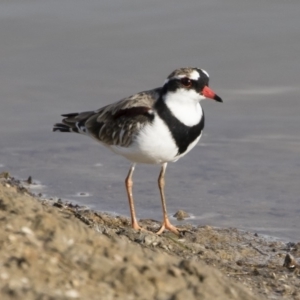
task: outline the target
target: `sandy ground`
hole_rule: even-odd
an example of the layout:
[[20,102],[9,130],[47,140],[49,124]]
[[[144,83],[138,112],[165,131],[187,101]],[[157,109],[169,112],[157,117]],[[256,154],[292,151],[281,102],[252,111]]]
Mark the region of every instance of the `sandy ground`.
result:
[[[0,184],[0,299],[170,299],[174,300],[185,299],[300,299],[300,275],[298,261],[300,254],[300,242],[286,243],[261,237],[254,233],[244,232],[234,228],[220,229],[209,227],[194,227],[186,225],[184,234],[179,238],[168,232],[160,236],[147,232],[137,232],[131,229],[127,218],[112,216],[60,201],[39,198],[32,195],[22,183],[6,174],[1,174]],[[152,220],[141,220],[141,224],[150,231],[158,230],[159,223]]]

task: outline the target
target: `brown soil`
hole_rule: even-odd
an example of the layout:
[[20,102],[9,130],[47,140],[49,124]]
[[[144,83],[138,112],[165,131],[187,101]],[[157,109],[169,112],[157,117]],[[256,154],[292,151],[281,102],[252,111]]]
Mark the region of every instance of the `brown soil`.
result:
[[[243,232],[233,228],[225,229],[186,226],[186,232],[179,238],[167,232],[160,236],[147,232],[136,232],[130,228],[128,218],[116,217],[59,201],[43,200],[32,196],[21,183],[6,175],[0,181],[0,299],[158,299],[246,299],[300,299],[300,269],[297,259],[300,255],[300,243],[285,244],[281,242],[268,240],[248,232]],[[141,225],[154,232],[160,224],[152,220],[141,220]]]

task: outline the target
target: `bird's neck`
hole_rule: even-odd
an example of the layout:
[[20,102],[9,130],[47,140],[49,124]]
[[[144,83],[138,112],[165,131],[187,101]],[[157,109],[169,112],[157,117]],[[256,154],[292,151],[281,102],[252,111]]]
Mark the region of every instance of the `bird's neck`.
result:
[[[199,103],[198,104],[190,105],[185,106],[184,103],[179,104],[182,101],[178,101],[177,105],[170,105],[162,95],[155,104],[154,108],[159,118],[161,118],[167,126],[178,148],[178,155],[185,153],[189,148],[191,144],[198,140],[204,127],[204,114],[201,107]],[[180,107],[182,108],[181,112],[174,107]],[[185,116],[190,116],[190,119],[189,119]]]
[[184,90],[178,90],[175,92],[169,92],[164,95],[162,95],[158,101],[162,101],[166,106],[174,117],[183,124],[187,126],[194,126],[200,122],[202,118],[203,114],[202,108],[197,100],[196,95],[193,99],[193,95]]

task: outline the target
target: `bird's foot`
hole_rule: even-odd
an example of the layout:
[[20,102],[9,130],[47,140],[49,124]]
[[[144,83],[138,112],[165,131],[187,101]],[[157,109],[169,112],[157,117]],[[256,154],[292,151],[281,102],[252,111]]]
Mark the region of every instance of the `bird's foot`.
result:
[[179,236],[181,236],[181,233],[182,231],[170,223],[169,219],[167,217],[163,222],[160,229],[155,233],[159,235],[161,234],[165,231],[163,230],[168,230],[174,233]]
[[146,229],[140,226],[137,221],[133,221],[135,222],[132,222],[132,228],[137,231],[140,231],[149,233],[153,233],[153,232]]
[[133,229],[138,231],[139,230],[144,230],[138,223],[136,220],[132,220],[132,227]]

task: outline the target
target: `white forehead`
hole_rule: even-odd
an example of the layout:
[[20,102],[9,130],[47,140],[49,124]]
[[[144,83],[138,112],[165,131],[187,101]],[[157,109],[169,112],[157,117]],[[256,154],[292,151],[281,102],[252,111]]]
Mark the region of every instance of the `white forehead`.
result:
[[[201,77],[198,71],[196,70],[194,70],[187,76],[191,79],[196,81]],[[202,69],[201,70],[209,79],[209,75],[208,72]],[[180,78],[187,77],[186,75],[182,74],[183,75],[178,75],[177,78]]]
[[194,70],[190,73],[189,77],[190,79],[195,80],[197,81],[200,77],[200,75],[198,71]]
[[187,77],[193,80],[197,81],[200,77],[200,75],[198,71],[194,70],[187,76],[186,74],[181,74],[176,76],[176,78],[180,78],[178,79],[182,78]]
[[[186,77],[188,77],[193,80],[198,81],[201,76],[199,72],[197,70],[193,70],[191,73],[187,74],[179,74],[173,77],[174,78],[180,79]],[[209,75],[208,72],[202,69],[201,70],[209,79]],[[169,78],[165,80],[164,84],[165,84],[172,78]]]

